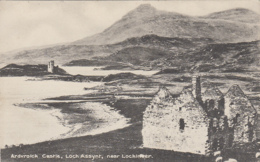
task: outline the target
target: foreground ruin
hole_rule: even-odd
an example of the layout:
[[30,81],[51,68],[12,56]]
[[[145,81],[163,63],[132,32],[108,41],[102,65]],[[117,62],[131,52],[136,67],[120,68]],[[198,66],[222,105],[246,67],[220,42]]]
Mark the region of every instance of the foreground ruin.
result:
[[163,149],[207,155],[215,151],[230,148],[235,144],[240,144],[249,143],[256,140],[256,132],[257,112],[244,93],[238,85],[234,85],[224,94],[217,88],[213,86],[208,87],[202,95],[201,90],[200,77],[192,77],[192,88],[184,89],[177,98],[173,98],[170,93],[165,87],[161,87],[149,105],[144,112],[142,133],[143,139],[143,146],[149,148]]

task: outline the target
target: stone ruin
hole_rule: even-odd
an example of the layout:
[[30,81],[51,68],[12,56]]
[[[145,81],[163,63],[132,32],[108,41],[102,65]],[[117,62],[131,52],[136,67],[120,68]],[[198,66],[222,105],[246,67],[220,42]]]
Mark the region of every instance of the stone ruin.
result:
[[56,73],[58,70],[58,66],[54,66],[54,60],[51,60],[48,64],[47,72],[48,71],[50,73]]
[[256,140],[256,132],[257,112],[247,97],[238,85],[233,85],[225,95],[217,88],[210,85],[202,95],[201,90],[200,77],[192,77],[192,89],[184,89],[177,98],[173,98],[169,91],[165,87],[161,87],[154,97],[149,105],[144,112],[142,133],[143,139],[143,146],[149,148],[179,151],[205,155],[208,155],[215,151],[230,148],[235,144],[243,144],[252,142]]

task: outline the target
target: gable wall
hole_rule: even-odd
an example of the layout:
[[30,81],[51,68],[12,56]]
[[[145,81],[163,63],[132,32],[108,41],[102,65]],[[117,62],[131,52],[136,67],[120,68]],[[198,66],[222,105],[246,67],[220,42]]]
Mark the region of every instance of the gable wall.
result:
[[[177,105],[172,103],[172,104],[167,103],[167,105],[155,103],[150,104],[144,113],[143,130],[142,129],[143,139],[143,143],[144,147],[171,150],[183,152],[188,152],[198,154],[206,154],[209,146],[207,145],[208,135],[208,120],[205,114],[201,113],[203,112],[202,108],[195,104],[188,104],[184,106]],[[180,129],[180,119],[184,120],[185,125],[184,130]]]

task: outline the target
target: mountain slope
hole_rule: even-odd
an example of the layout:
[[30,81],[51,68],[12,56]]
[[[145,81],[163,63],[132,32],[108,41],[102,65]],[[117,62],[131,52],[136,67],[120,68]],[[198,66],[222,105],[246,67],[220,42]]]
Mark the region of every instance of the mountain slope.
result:
[[[76,61],[82,65],[89,65],[95,66],[89,63],[89,59],[95,59],[101,57],[106,57],[117,52],[122,50],[126,48],[137,47],[153,48],[153,49],[170,51],[176,53],[187,51],[188,49],[198,47],[213,42],[213,40],[205,38],[196,39],[190,38],[191,39],[183,38],[175,38],[161,37],[154,35],[147,35],[145,36],[126,39],[125,41],[119,43],[108,45],[62,45],[46,48],[40,49],[26,50],[16,53],[12,56],[1,58],[1,61],[5,63],[12,63],[35,64],[46,64],[50,60],[54,60],[58,64],[64,64],[74,60],[79,60],[83,59],[87,61]],[[74,63],[66,65],[76,65]],[[95,62],[100,66],[100,61],[99,63]],[[103,66],[107,63],[102,63]]]
[[235,21],[249,23],[260,23],[260,18],[258,14],[250,10],[242,8],[235,8],[237,9],[232,9],[224,11],[218,12],[213,13],[203,17],[202,18],[219,19],[227,20],[231,21]]
[[184,54],[174,55],[169,58],[165,59],[157,60],[153,63],[153,68],[157,66],[164,69],[171,68],[174,72],[178,71],[185,72],[192,72],[196,71],[201,72],[210,72],[208,71],[217,72],[232,72],[255,71],[260,71],[260,57],[259,53],[260,45],[260,41],[253,41],[255,42],[233,43],[213,44],[209,44],[206,46],[202,47],[190,52]]
[[128,47],[130,48],[125,48],[117,52],[116,53],[104,58],[106,60],[114,61],[115,62],[120,62],[129,63],[133,65],[142,65],[142,63],[147,61],[151,61],[164,57],[170,56],[171,54],[170,52],[166,50],[162,50],[154,48],[136,47]]
[[112,66],[107,69],[114,69],[132,67],[148,69],[166,69],[170,68],[174,72],[187,72],[198,71],[202,72],[213,71],[231,72],[242,71],[255,71],[260,70],[260,57],[259,53],[260,45],[260,41],[233,43],[216,43],[209,39],[193,39],[173,38],[161,37],[154,35],[148,35],[142,37],[130,38],[122,42],[113,45],[97,46],[72,45],[55,47],[46,49],[27,51],[26,53],[22,52],[16,56],[15,61],[23,61],[30,64],[41,63],[46,63],[48,60],[53,59],[59,63],[68,63],[65,65],[74,66],[96,66],[100,65],[105,66]]
[[[259,39],[259,26],[255,24],[246,23],[239,21],[228,21],[220,15],[224,15],[225,11],[217,14],[216,13],[210,16],[206,17],[195,17],[187,16],[172,12],[159,11],[149,5],[140,5],[139,7],[125,15],[118,21],[101,33],[95,35],[90,37],[87,37],[72,43],[72,44],[83,45],[96,44],[94,45],[106,44],[110,44],[120,42],[128,38],[135,37],[139,37],[144,35],[153,34],[164,37],[194,38],[211,38],[217,41],[222,42],[237,42],[250,41]],[[254,15],[254,18],[260,17],[257,13],[249,15]]]
[[54,60],[58,64],[63,64],[72,60],[102,56],[108,55],[114,52],[113,48],[109,48],[106,46],[98,46],[76,45],[58,45],[60,46],[56,46],[47,48],[28,50],[21,51],[13,54],[8,55],[5,57],[1,58],[1,63],[13,63],[34,64],[45,64],[49,62],[50,60]]
[[259,26],[255,23],[259,15],[249,10],[243,9],[235,9],[215,13],[202,17],[196,17],[188,16],[172,12],[159,11],[149,5],[141,5],[136,9],[131,11],[110,27],[103,32],[83,39],[75,42],[44,48],[25,50],[11,54],[1,58],[0,63],[46,64],[50,60],[54,60],[58,64],[65,64],[73,66],[79,65],[86,66],[102,65],[102,66],[115,64],[117,65],[108,69],[124,67],[129,65],[135,67],[141,66],[147,69],[157,69],[174,68],[174,71],[207,71],[220,69],[223,71],[233,70],[237,68],[248,70],[257,69],[256,66],[259,65],[259,41],[255,41],[255,39],[259,40]]
[[[171,72],[211,72],[235,72],[256,71],[260,70],[260,57],[259,53],[260,45],[260,41],[247,42],[235,43],[210,43],[202,45],[194,44],[190,44],[186,39],[182,40],[187,43],[181,44],[180,39],[178,43],[179,47],[169,43],[169,38],[164,39],[160,38],[162,40],[157,44],[166,44],[163,49],[155,46],[142,46],[141,44],[136,46],[123,48],[123,49],[118,51],[111,55],[104,57],[97,57],[96,59],[100,60],[105,60],[135,67],[141,67],[144,69],[169,69],[164,71],[168,73]],[[117,66],[113,66],[109,65],[109,68],[105,69],[117,69],[121,67]],[[178,48],[178,51],[172,50],[174,48]],[[123,44],[128,43],[125,43],[129,41],[125,41]],[[129,40],[131,43],[132,39]],[[182,47],[181,45],[186,45]],[[150,38],[149,36],[145,36]]]

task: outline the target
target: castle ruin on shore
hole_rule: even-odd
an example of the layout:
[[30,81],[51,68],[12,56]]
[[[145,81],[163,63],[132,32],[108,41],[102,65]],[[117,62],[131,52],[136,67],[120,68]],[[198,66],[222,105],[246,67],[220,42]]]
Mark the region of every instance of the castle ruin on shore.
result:
[[59,67],[54,65],[54,60],[51,60],[48,64],[47,72],[48,71],[50,73],[56,73],[58,68]]
[[142,133],[143,139],[143,147],[168,150],[207,155],[215,151],[232,147],[235,144],[240,144],[249,143],[256,140],[256,131],[257,113],[250,101],[238,85],[234,85],[224,94],[217,88],[210,85],[202,95],[201,90],[200,77],[192,77],[192,88],[183,90],[178,98],[173,98],[167,88],[161,87],[154,97],[149,105],[144,112]]

